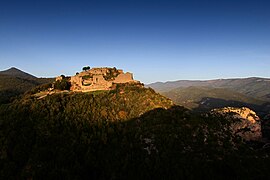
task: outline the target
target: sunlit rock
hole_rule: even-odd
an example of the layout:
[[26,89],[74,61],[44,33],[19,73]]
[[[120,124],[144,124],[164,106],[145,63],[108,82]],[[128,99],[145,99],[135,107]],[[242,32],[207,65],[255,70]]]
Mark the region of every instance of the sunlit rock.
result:
[[212,114],[224,116],[231,124],[230,126],[233,133],[240,136],[241,137],[245,140],[249,141],[252,140],[258,140],[262,138],[261,123],[260,119],[256,114],[256,113],[248,108],[244,107],[240,108],[232,107],[224,107],[226,108],[215,109],[211,111]]

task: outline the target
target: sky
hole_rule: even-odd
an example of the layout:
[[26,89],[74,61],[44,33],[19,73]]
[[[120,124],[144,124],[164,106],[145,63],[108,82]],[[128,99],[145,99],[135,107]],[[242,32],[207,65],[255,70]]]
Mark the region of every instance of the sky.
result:
[[11,67],[15,67],[39,77],[52,77],[60,75],[73,75],[81,70],[83,66],[98,67],[116,67],[134,73],[134,78],[145,83],[161,81],[228,78],[249,77],[270,77],[270,0],[264,0],[132,0],[35,0],[0,0],[0,71]]

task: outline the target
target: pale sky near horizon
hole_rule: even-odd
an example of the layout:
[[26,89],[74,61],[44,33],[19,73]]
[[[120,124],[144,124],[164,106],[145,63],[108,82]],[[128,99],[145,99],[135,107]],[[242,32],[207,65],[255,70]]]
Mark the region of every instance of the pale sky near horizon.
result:
[[135,79],[148,83],[159,81],[206,79],[249,77],[270,77],[270,1],[264,0],[192,0],[188,1],[158,0],[117,0],[113,1],[99,0],[88,1],[84,0],[28,0],[23,1],[15,0],[2,0],[0,4],[0,71],[11,67],[15,67],[39,77],[53,77],[61,74],[73,75],[87,65],[91,67],[115,67],[134,73]]

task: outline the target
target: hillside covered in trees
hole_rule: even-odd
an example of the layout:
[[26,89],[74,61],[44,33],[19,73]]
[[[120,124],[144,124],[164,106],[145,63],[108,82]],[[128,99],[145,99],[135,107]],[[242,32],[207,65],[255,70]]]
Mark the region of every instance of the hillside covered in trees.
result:
[[53,82],[53,78],[38,78],[34,76],[15,68],[11,68],[9,69],[4,71],[0,71],[0,104],[4,103],[8,103],[12,101],[12,98],[16,98],[17,96],[21,95],[35,87],[40,85],[49,83]]
[[182,107],[173,105],[172,101],[162,96],[151,89],[135,85],[118,85],[114,91],[99,91],[88,93],[61,93],[48,96],[39,100],[30,93],[8,105],[2,105],[0,111],[0,179],[142,179],[175,179],[216,178],[222,179],[235,178],[264,178],[269,177],[269,149],[257,148],[260,144],[250,147],[239,137],[232,134],[229,127],[231,122],[219,116],[210,116],[197,115]]

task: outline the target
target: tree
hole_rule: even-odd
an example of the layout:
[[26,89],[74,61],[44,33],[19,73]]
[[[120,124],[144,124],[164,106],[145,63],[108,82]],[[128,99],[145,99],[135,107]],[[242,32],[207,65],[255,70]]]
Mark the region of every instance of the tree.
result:
[[65,79],[61,80],[63,81],[57,81],[54,83],[54,87],[55,89],[64,90],[69,90],[71,86],[71,83]]
[[90,69],[90,66],[86,66],[81,69],[84,71],[86,71]]

